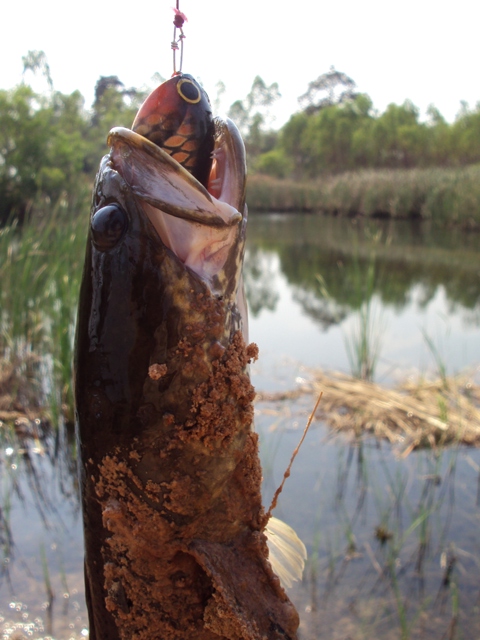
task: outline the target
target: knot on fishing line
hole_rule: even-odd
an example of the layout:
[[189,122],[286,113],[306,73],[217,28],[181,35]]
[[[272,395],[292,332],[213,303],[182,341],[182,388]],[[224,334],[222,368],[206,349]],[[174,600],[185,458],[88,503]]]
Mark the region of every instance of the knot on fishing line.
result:
[[[173,39],[171,43],[171,47],[173,51],[173,75],[181,73],[183,61],[183,41],[185,37],[183,30],[184,22],[188,21],[186,15],[179,10],[179,0],[176,3],[176,8],[172,8],[175,14],[173,23],[174,25],[174,30]],[[176,57],[176,53],[180,48],[180,62],[179,67],[177,70]],[[179,28],[180,34],[177,39],[177,30]]]
[[174,21],[173,23],[175,27],[181,29],[183,26],[184,22],[188,20],[185,14],[178,9],[175,8],[173,9],[175,14]]

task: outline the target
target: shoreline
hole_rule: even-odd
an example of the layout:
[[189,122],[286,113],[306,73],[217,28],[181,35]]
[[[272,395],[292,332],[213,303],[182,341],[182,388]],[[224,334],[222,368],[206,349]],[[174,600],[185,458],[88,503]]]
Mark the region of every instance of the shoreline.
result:
[[471,230],[480,230],[480,164],[457,168],[368,170],[331,175],[308,181],[281,180],[258,174],[250,175],[247,185],[247,201],[251,212],[291,213],[296,212],[334,215],[337,216],[415,220],[429,220],[446,226],[452,225]]

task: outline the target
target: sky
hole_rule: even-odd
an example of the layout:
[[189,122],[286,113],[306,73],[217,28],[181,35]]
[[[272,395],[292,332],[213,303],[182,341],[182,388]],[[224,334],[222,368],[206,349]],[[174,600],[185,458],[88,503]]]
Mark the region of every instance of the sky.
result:
[[[463,99],[473,108],[480,99],[478,32],[480,4],[474,0],[406,0],[388,3],[377,0],[340,0],[325,2],[306,0],[301,2],[265,0],[180,0],[180,8],[187,16],[183,71],[200,79],[211,99],[215,99],[217,81],[223,81],[227,90],[223,98],[222,112],[233,102],[246,96],[257,74],[268,84],[277,82],[282,96],[274,108],[275,124],[280,127],[299,107],[297,98],[307,90],[308,83],[333,67],[353,78],[359,91],[369,94],[376,109],[382,112],[390,102],[401,104],[408,98],[418,107],[422,118],[432,102],[447,120],[453,121]],[[90,0],[68,2],[57,0],[5,2],[1,12],[3,29],[0,44],[0,89],[10,89],[22,80],[22,57],[30,50],[44,50],[48,61],[55,89],[65,93],[80,90],[89,108],[93,99],[95,83],[100,76],[117,75],[127,87],[155,87],[152,77],[156,71],[168,79],[172,73],[173,0],[145,0],[133,3]],[[38,90],[41,83],[30,75],[25,78]]]

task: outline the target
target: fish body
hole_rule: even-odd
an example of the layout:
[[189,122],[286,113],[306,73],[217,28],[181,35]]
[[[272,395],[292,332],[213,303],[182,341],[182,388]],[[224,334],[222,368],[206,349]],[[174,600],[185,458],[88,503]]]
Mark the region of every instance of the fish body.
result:
[[85,576],[91,640],[271,640],[296,638],[298,615],[270,566],[265,534],[266,520],[260,494],[261,476],[257,436],[252,429],[254,392],[246,365],[256,357],[256,346],[246,344],[246,311],[241,274],[246,228],[244,146],[232,122],[216,120],[213,126],[213,158],[205,184],[213,180],[216,197],[169,153],[138,133],[117,127],[108,136],[112,151],[102,161],[96,181],[78,313],[75,364],[75,388],[85,540]]

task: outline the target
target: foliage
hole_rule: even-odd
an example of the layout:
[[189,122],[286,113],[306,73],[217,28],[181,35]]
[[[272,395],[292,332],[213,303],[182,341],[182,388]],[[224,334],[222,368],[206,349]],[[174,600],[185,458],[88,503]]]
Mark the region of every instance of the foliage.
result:
[[280,149],[277,148],[263,154],[258,158],[253,167],[256,172],[265,174],[274,177],[282,179],[287,177],[291,172],[293,168],[293,164],[289,157]]
[[480,101],[473,110],[465,103],[453,124],[447,123],[438,110],[432,105],[428,108],[426,121],[421,121],[418,108],[408,99],[401,105],[389,104],[383,113],[375,112],[369,95],[356,92],[354,81],[345,74],[332,68],[328,72],[310,83],[307,92],[298,99],[304,110],[293,115],[280,131],[274,151],[277,163],[271,164],[271,154],[264,160],[260,155],[255,166],[260,173],[278,177],[278,159],[282,156],[293,165],[289,177],[304,178],[369,168],[386,169],[398,169],[420,167],[457,167],[480,162]]
[[[250,177],[247,186],[247,195],[250,209],[258,211],[317,211],[329,214],[346,216],[386,217],[431,220],[443,225],[453,223],[463,228],[480,229],[480,164],[459,168],[401,169],[365,170],[324,176],[308,181],[284,179],[279,180],[269,176],[255,175]],[[261,166],[263,156],[259,156],[257,167]],[[274,157],[275,150],[270,154]]]
[[260,76],[256,76],[254,80],[250,91],[244,100],[238,100],[233,103],[228,111],[228,115],[235,123],[244,137],[247,154],[250,160],[262,153],[271,150],[276,141],[276,135],[271,129],[272,120],[270,114],[270,108],[280,97],[278,83],[273,83],[268,86]]
[[311,114],[325,107],[343,103],[354,99],[356,95],[355,91],[356,85],[354,81],[344,73],[338,71],[332,66],[328,72],[321,75],[315,80],[309,83],[307,91],[299,99],[300,104],[303,105],[306,112]]
[[111,127],[117,125],[130,126],[143,95],[133,89],[125,90],[117,77],[100,78],[97,84],[96,99],[91,112],[85,111],[83,98],[77,90],[70,95],[55,92],[47,61],[43,52],[31,51],[23,59],[24,71],[40,72],[45,76],[49,89],[48,94],[39,94],[23,82],[12,90],[0,90],[0,225],[6,224],[9,219],[16,219],[21,223],[35,211],[37,215],[48,212],[53,207],[66,203],[70,206],[85,192],[86,186],[91,184],[100,159],[107,150],[106,135]]
[[87,217],[78,215],[85,206],[74,205],[74,211],[61,206],[52,209],[50,216],[28,222],[19,230],[16,223],[0,228],[0,357],[13,359],[17,353],[33,352],[42,358],[41,362],[44,393],[47,397],[51,421],[56,423],[61,411],[69,423],[73,421],[72,366],[73,331],[85,244]]
[[[390,104],[383,113],[376,112],[369,95],[357,92],[354,81],[344,73],[332,68],[309,84],[307,92],[299,99],[305,109],[293,115],[280,131],[274,131],[271,108],[280,96],[278,83],[267,85],[261,77],[256,77],[247,96],[231,105],[229,112],[244,136],[250,171],[283,180],[293,179],[294,185],[282,186],[272,204],[270,189],[273,183],[253,182],[253,190],[260,195],[251,201],[255,208],[322,210],[336,213],[406,215],[451,219],[470,226],[478,224],[479,193],[478,168],[480,161],[480,103],[473,109],[464,103],[455,123],[448,124],[433,104],[429,107],[426,121],[421,121],[418,109],[408,100],[401,105]],[[116,75],[100,77],[95,88],[95,100],[90,111],[85,109],[83,97],[78,91],[65,95],[55,90],[46,58],[42,51],[30,51],[23,59],[24,73],[41,73],[49,89],[43,94],[37,93],[24,82],[11,90],[0,90],[0,227],[15,218],[21,224],[33,214],[40,216],[57,206],[71,208],[90,188],[101,157],[107,152],[106,138],[111,126],[130,126],[145,94],[133,88],[126,88]],[[387,173],[393,169],[428,169],[432,167],[451,168],[450,173]],[[217,87],[217,103],[226,87],[220,82]],[[452,169],[477,164],[470,169],[455,174]],[[318,185],[306,185],[307,180],[323,179]],[[280,193],[296,194],[282,199]],[[337,179],[331,174],[343,174]]]

